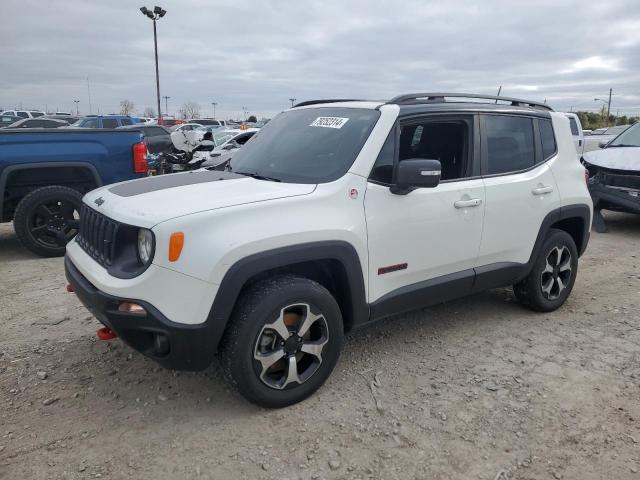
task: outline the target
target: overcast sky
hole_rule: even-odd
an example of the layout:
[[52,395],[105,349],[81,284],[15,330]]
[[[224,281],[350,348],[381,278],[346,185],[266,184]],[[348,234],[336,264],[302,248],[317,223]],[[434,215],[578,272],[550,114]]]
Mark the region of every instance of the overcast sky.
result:
[[[290,96],[300,100],[315,98],[389,98],[395,94],[419,91],[457,91],[495,94],[500,84],[504,95],[548,101],[556,110],[598,110],[594,97],[605,98],[613,87],[612,112],[640,115],[640,0],[469,1],[355,0],[288,1],[282,0],[161,0],[168,14],[158,22],[161,95],[169,95],[169,114],[188,101],[198,102],[204,115],[211,116],[211,102],[218,102],[218,115],[238,117],[244,106],[259,116],[271,116],[288,106]],[[121,99],[133,100],[139,114],[155,104],[152,22],[137,10],[143,3],[130,0],[0,0],[2,39],[0,43],[0,108],[22,107],[74,111],[73,99],[78,99],[81,113],[89,113],[87,78],[90,82],[92,113],[118,113]]]

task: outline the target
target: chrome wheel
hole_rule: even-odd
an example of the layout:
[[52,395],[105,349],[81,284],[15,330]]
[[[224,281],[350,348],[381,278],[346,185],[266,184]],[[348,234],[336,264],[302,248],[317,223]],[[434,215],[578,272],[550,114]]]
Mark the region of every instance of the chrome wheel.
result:
[[541,275],[540,282],[543,295],[548,300],[556,300],[566,288],[571,278],[572,272],[572,258],[569,249],[565,246],[552,248],[546,258],[546,265]]
[[271,388],[283,389],[304,383],[317,371],[322,362],[322,351],[329,339],[329,334],[326,320],[322,314],[313,313],[309,304],[302,303],[290,305],[282,309],[277,319],[272,323],[263,326],[258,336],[254,349],[254,359],[258,362],[257,367],[261,381]]

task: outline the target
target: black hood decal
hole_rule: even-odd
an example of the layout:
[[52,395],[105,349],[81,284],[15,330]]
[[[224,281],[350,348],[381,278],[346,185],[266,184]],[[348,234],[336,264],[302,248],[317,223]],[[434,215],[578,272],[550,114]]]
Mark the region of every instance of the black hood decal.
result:
[[232,172],[228,172],[211,170],[199,170],[195,171],[176,174],[169,174],[133,180],[110,188],[109,192],[122,197],[129,197],[161,190],[189,185],[241,178],[244,176]]

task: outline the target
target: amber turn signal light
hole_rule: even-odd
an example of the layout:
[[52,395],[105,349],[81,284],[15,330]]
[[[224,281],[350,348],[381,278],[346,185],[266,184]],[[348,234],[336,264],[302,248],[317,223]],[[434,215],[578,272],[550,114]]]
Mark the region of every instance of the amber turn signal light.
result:
[[169,261],[174,262],[178,260],[181,254],[184,244],[184,232],[175,232],[170,235],[169,252]]

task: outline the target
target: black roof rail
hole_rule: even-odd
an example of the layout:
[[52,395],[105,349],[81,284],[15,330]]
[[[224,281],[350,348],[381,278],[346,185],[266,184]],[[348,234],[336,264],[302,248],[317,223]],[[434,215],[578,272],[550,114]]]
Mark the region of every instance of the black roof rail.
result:
[[295,104],[292,108],[317,104],[332,103],[343,102],[362,101],[358,99],[318,99],[316,100],[309,100],[305,101]]
[[463,98],[489,100],[494,100],[496,104],[497,101],[510,102],[511,106],[524,107],[529,107],[543,109],[553,111],[551,107],[544,103],[508,97],[487,95],[462,93],[411,93],[397,96],[388,101],[387,104],[400,104],[413,103],[414,100],[426,99],[426,103],[446,103],[446,98]]

